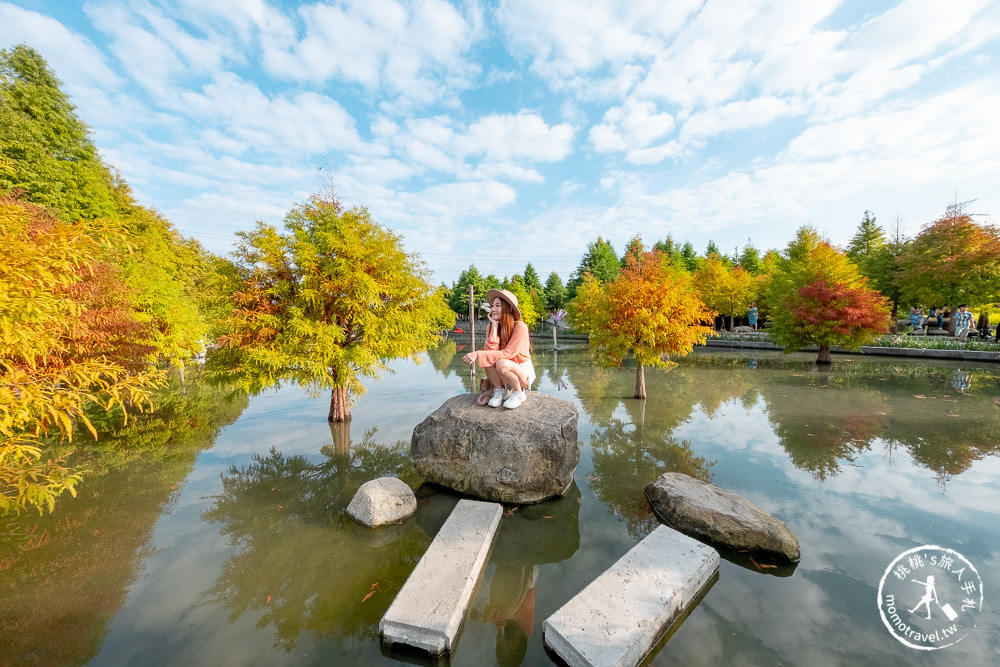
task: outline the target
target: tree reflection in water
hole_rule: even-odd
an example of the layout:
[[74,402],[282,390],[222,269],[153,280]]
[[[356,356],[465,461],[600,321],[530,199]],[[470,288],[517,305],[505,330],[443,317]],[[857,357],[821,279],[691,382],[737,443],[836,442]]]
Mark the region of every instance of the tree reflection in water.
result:
[[[252,465],[231,469],[222,479],[223,490],[202,517],[218,525],[238,551],[226,562],[213,588],[205,593],[210,602],[229,606],[232,621],[248,612],[258,613],[257,627],[275,626],[274,646],[288,651],[294,648],[299,635],[306,630],[317,638],[331,634],[345,639],[370,640],[377,635],[377,623],[427,546],[443,518],[427,531],[414,521],[371,529],[355,523],[344,511],[360,485],[381,476],[396,476],[414,487],[419,482],[409,460],[407,442],[384,445],[373,442],[374,429],[370,429],[359,444],[345,446],[338,433],[334,445],[321,448],[323,459],[316,463],[300,455],[286,456],[273,449],[266,455],[254,455]],[[428,512],[421,505],[421,512],[431,517],[442,513]]]
[[858,453],[868,449],[872,440],[881,434],[888,419],[888,401],[882,393],[849,382],[846,387],[827,372],[791,374],[784,382],[767,384],[762,390],[770,422],[779,441],[794,465],[811,473],[820,480],[835,476],[841,471],[841,462],[852,463]]
[[692,374],[679,368],[647,375],[647,400],[630,398],[634,385],[634,372],[604,369],[596,366],[574,366],[568,372],[577,389],[582,404],[596,428],[591,437],[593,470],[587,476],[597,497],[624,520],[629,534],[639,540],[659,525],[644,494],[644,488],[665,472],[680,472],[710,482],[710,467],[715,464],[694,453],[689,442],[678,442],[671,436],[677,425],[689,418],[699,400]]
[[227,387],[202,383],[199,372],[189,372],[186,388],[173,376],[171,385],[157,392],[154,412],[134,414],[123,424],[119,415],[97,412],[90,416],[101,437],[95,443],[87,433],[79,433],[72,443],[79,447],[74,460],[88,471],[76,497],[60,499],[54,512],[40,517],[32,513],[0,518],[0,649],[0,664],[85,664],[97,653],[113,619],[151,551],[149,544],[156,521],[178,501],[181,485],[193,468],[199,452],[211,447],[220,429],[236,420],[248,404],[248,397]]

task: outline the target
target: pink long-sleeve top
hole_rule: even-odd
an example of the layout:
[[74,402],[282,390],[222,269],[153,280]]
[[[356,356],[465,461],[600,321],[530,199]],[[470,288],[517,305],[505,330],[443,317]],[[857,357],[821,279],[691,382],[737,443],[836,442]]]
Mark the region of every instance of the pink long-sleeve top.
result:
[[523,321],[519,320],[515,322],[513,331],[506,347],[500,350],[500,340],[494,326],[490,325],[487,330],[487,335],[484,350],[477,352],[477,363],[480,368],[492,367],[499,359],[508,359],[516,363],[520,363],[530,360],[530,345],[528,328]]

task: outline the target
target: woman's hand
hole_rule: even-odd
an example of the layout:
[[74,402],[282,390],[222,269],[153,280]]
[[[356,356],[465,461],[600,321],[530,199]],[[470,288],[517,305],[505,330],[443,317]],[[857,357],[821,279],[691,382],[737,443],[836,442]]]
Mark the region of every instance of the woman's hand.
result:
[[475,362],[477,358],[477,352],[473,351],[466,354],[462,357],[462,361],[466,364],[471,366]]

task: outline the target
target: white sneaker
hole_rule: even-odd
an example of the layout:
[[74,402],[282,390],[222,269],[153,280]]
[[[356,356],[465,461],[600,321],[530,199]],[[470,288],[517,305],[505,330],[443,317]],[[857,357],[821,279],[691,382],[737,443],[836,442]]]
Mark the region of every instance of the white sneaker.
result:
[[504,400],[505,388],[501,387],[494,388],[493,394],[487,404],[491,407],[500,407]]
[[503,404],[504,407],[510,409],[514,409],[520,406],[526,399],[526,393],[522,390],[512,393]]

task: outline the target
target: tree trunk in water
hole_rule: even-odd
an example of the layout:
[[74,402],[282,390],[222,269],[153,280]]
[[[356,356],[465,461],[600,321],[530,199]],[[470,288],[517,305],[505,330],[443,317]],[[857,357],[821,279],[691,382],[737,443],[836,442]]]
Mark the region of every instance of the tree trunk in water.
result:
[[351,414],[348,399],[348,393],[346,387],[332,389],[330,408],[328,416],[328,422],[345,422],[351,420]]
[[826,365],[832,365],[832,359],[829,346],[821,345],[819,349],[819,352],[817,360],[817,364]]
[[637,367],[634,398],[645,400],[647,396],[646,391],[644,373],[644,365],[638,362]]
[[329,424],[333,445],[334,454],[340,458],[349,457],[351,448],[350,429],[350,421],[343,421],[337,422],[331,420]]

